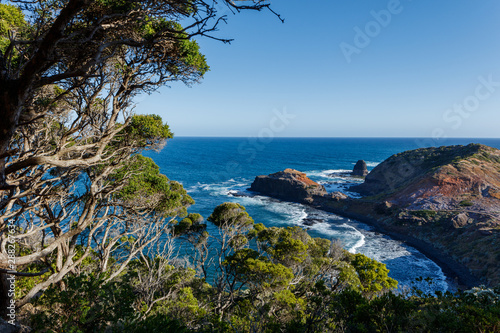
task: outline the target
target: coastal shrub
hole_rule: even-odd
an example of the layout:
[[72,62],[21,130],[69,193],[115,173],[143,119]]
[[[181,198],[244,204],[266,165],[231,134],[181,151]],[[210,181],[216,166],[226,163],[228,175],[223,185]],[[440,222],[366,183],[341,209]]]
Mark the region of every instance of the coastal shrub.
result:
[[417,210],[415,211],[410,211],[410,213],[414,216],[423,218],[427,219],[431,219],[435,217],[437,214],[437,212],[432,210]]
[[226,202],[216,207],[211,215],[206,219],[219,227],[229,228],[233,228],[250,227],[254,223],[253,219],[249,216],[244,207],[236,203]]
[[[312,237],[300,227],[266,227],[260,223],[255,225],[243,206],[222,204],[214,212],[211,219],[221,222],[218,231],[212,236],[212,229],[192,228],[204,220],[199,214],[189,214],[186,220],[179,224],[187,226],[177,240],[184,242],[182,248],[187,251],[189,260],[178,257],[139,258],[130,263],[118,279],[106,283],[106,274],[97,273],[97,267],[91,262],[85,266],[90,273],[77,273],[64,278],[64,288],[54,284],[34,304],[36,313],[31,316],[30,326],[37,332],[249,332],[420,332],[477,331],[496,332],[500,327],[500,288],[475,288],[467,292],[430,295],[415,291],[411,295],[393,292],[398,282],[391,278],[385,265],[362,254],[351,254],[328,240]],[[203,253],[221,253],[221,260],[203,259]],[[211,272],[207,279],[203,277],[206,270]]]
[[[364,291],[353,288],[335,291],[323,283],[312,284],[307,278],[298,285],[272,292],[267,283],[249,293],[243,292],[235,297],[235,306],[230,308],[227,317],[221,318],[216,315],[216,305],[210,300],[217,296],[214,289],[206,289],[203,284],[193,284],[189,287],[183,287],[159,304],[157,309],[142,317],[137,308],[140,304],[134,292],[134,281],[127,278],[118,283],[105,284],[97,275],[83,275],[76,277],[66,277],[66,291],[61,291],[53,287],[35,304],[40,312],[32,317],[31,326],[35,332],[146,332],[300,332],[435,332],[496,332],[500,327],[500,288],[479,287],[463,293],[410,296],[388,292],[368,297]],[[258,277],[262,271],[249,269],[250,276]],[[358,255],[357,261],[366,263],[366,259]],[[177,280],[178,285],[183,285],[183,280]],[[273,273],[265,269],[266,274]]]
[[358,293],[354,291],[348,291],[338,295],[335,299],[338,304],[332,304],[330,308],[331,313],[334,317],[340,331],[344,330],[350,332],[403,332],[408,331],[409,324],[411,323],[410,318],[412,314],[418,307],[416,303],[411,300],[399,295],[392,293],[387,293],[378,297],[368,300]]
[[498,158],[496,156],[492,155],[486,151],[482,151],[481,153],[474,154],[472,157],[477,159],[481,161],[488,162],[498,162]]
[[141,333],[164,332],[170,332],[181,333],[194,332],[189,329],[180,321],[161,314],[154,314],[156,315],[149,316],[145,319],[137,323],[129,324],[125,327],[123,331],[130,333]]
[[133,303],[135,299],[132,286],[127,280],[122,283],[115,282],[105,283],[104,278],[96,273],[75,275],[64,278],[65,289],[61,290],[58,286],[54,285],[47,290],[35,303],[39,311],[31,317],[31,326],[35,331],[56,332],[100,332],[121,326],[122,323],[132,320],[137,312],[134,310]]
[[498,332],[500,328],[500,306],[499,302],[491,302],[491,299],[482,297],[482,292],[486,291],[487,294],[496,293],[492,290],[489,291],[484,288],[475,288],[468,292],[462,292],[455,294],[447,293],[423,299],[419,298],[414,299],[413,302],[420,303],[417,311],[413,312],[410,318],[412,322],[408,324],[410,329],[415,331],[438,332]]
[[354,255],[352,262],[351,262],[359,277],[361,284],[361,289],[366,296],[371,297],[382,294],[397,287],[398,282],[388,276],[389,271],[386,267],[386,265],[359,253]]
[[458,204],[462,207],[469,207],[474,205],[474,203],[472,201],[468,200],[463,200]]

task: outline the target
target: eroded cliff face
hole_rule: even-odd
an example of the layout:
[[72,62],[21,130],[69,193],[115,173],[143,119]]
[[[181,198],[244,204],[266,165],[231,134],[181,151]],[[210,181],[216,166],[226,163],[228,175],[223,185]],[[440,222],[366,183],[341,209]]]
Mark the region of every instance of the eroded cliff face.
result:
[[[458,178],[474,180],[483,183],[492,183],[496,186],[500,186],[500,181],[498,173],[500,165],[500,150],[479,144],[471,144],[466,146],[450,146],[425,148],[403,152],[392,156],[374,168],[366,178],[364,183],[352,188],[365,195],[373,195],[388,194],[398,192],[416,181],[445,173],[451,177],[439,177],[439,179],[452,178]],[[465,190],[473,190],[472,187]]]
[[384,200],[408,210],[444,210],[486,214],[500,221],[500,150],[475,143],[467,146],[454,146],[413,150],[395,155],[378,165],[366,178],[364,183],[350,189],[376,200]]
[[285,170],[266,176],[264,175],[256,177],[249,190],[283,200],[304,203],[311,203],[313,196],[319,196],[326,195],[327,193],[324,187],[308,178],[305,173],[292,169],[285,169]]

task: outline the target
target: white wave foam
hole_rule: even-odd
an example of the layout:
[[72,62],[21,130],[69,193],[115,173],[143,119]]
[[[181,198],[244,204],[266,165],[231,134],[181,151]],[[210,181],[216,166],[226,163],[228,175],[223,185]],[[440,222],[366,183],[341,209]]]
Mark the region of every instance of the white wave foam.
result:
[[339,224],[339,221],[344,221],[346,220],[336,215],[330,214],[325,218],[315,213],[313,216],[312,214],[308,217],[321,219],[324,218],[325,222],[317,222],[311,225],[302,225],[307,229],[315,232],[326,238],[338,240],[342,243],[345,249],[352,253],[356,253],[358,248],[365,244],[365,236],[355,228],[344,223]]
[[297,225],[301,224],[302,222],[308,215],[302,205],[290,203],[282,202],[273,202],[265,207],[268,209],[268,210],[278,214],[286,217],[288,219],[284,222],[291,223]]
[[308,215],[304,206],[299,204],[279,201],[263,196],[256,195],[251,197],[234,197],[234,201],[239,203],[248,208],[251,207],[258,207],[258,208],[272,213],[279,216],[279,218],[272,218],[273,222],[281,224],[301,225],[303,220],[307,218]]
[[376,260],[381,261],[393,260],[398,258],[407,256],[411,256],[411,254],[406,247],[404,247],[401,243],[386,237],[380,234],[371,233],[367,234],[368,240],[360,251],[362,253]]
[[233,178],[226,181],[218,183],[201,183],[199,182],[195,185],[186,188],[187,193],[192,193],[198,191],[210,192],[208,194],[211,196],[227,196],[235,193],[236,192],[245,192],[249,185],[248,181],[245,179],[233,179]]
[[327,192],[336,192],[345,190],[346,189],[342,186],[338,184],[336,184],[324,183],[326,184],[322,184],[325,188]]
[[316,177],[331,178],[331,174],[343,173],[347,173],[352,171],[353,170],[339,169],[329,169],[327,170],[317,170],[307,171],[305,172],[308,177]]
[[340,239],[342,235],[338,230],[332,229],[330,224],[328,223],[316,223],[310,226],[304,226],[321,234],[327,236],[329,236],[336,239]]
[[[390,271],[389,275],[399,281],[399,291],[408,288],[415,287],[427,293],[431,293],[438,290],[444,292],[449,289],[449,285],[444,274],[439,266],[416,250],[386,236],[370,231],[370,227],[358,222],[343,222],[339,224],[332,220],[336,215],[328,216],[328,213],[320,215],[315,212],[310,213],[310,218],[323,218],[328,222],[317,223],[309,227],[311,229],[330,239],[337,239],[341,241],[345,249],[352,253],[362,253],[378,261],[385,263]],[[430,285],[424,280],[418,281],[416,280],[421,277],[432,277],[432,284]],[[346,220],[340,218],[341,222]]]
[[[372,231],[370,227],[362,223],[354,221],[350,221],[346,223],[344,219],[328,213],[320,215],[315,211],[309,214],[311,218],[322,218],[328,222],[314,224],[309,228],[331,239],[337,239],[341,241],[345,249],[352,253],[362,253],[378,261],[385,263],[390,271],[389,275],[399,281],[399,290],[410,289],[408,288],[415,287],[427,293],[432,293],[436,291],[446,292],[450,287],[445,275],[439,266],[416,250],[386,236]],[[421,277],[425,278],[432,277],[432,285],[424,280],[416,281]],[[342,222],[341,224],[335,223],[339,218]]]
[[[413,248],[409,247],[398,241],[389,238],[381,234],[367,231],[363,231],[365,225],[358,223],[365,236],[365,244],[358,248],[358,252],[366,255],[371,258],[386,264],[390,272],[390,276],[399,281],[398,289],[402,290],[406,288],[416,287],[424,292],[431,293],[438,290],[444,292],[448,290],[449,286],[446,276],[438,265]],[[415,280],[421,277],[425,278],[430,277],[434,280],[430,286],[425,280],[419,281]]]
[[[365,161],[365,162],[368,168],[369,167],[375,167],[381,163],[382,162],[377,162]],[[353,165],[357,164],[353,162],[352,165]]]
[[347,250],[352,253],[356,253],[358,248],[359,248],[366,244],[365,240],[365,236],[358,230],[352,226],[349,225],[345,223],[341,225],[343,226],[354,231],[355,236],[356,235],[358,239],[354,244],[355,245],[350,246]]
[[321,210],[314,209],[310,209],[308,212],[309,216],[311,217],[320,219],[325,220],[344,220],[344,218],[338,215]]
[[323,185],[328,193],[337,192],[341,192],[352,198],[360,198],[361,196],[360,194],[353,192],[349,191],[350,186],[351,186],[357,183],[352,183],[344,182],[346,183],[328,182],[318,182],[322,185]]
[[250,206],[264,206],[266,205],[265,200],[264,202],[265,197],[258,196],[254,196],[250,197],[245,196],[243,197],[235,197],[235,201],[236,201],[246,207],[247,205]]

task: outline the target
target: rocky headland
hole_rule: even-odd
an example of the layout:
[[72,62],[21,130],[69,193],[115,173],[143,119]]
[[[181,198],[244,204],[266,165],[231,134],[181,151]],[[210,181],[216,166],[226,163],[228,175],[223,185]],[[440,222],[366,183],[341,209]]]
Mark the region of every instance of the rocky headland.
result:
[[493,285],[500,284],[500,150],[479,144],[471,144],[466,146],[451,146],[435,148],[426,148],[403,152],[392,156],[373,169],[362,184],[351,187],[350,191],[361,193],[362,198],[351,198],[340,192],[328,194],[322,186],[311,180],[302,172],[290,169],[267,176],[258,176],[249,190],[282,200],[298,202],[373,225],[380,231],[393,237],[402,240],[415,247],[442,266],[449,275],[457,277],[461,285],[468,287],[480,284]]

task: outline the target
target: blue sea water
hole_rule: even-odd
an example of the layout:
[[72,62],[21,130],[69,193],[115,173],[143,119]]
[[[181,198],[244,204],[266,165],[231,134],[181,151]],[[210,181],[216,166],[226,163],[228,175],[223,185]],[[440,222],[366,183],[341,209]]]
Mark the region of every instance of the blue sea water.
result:
[[[257,223],[262,223],[267,226],[300,226],[307,228],[312,237],[320,237],[341,241],[345,249],[354,253],[362,253],[386,264],[390,271],[389,275],[399,281],[399,287],[403,289],[415,286],[427,292],[453,290],[453,284],[443,273],[440,267],[415,249],[381,234],[374,232],[371,227],[360,222],[310,208],[300,204],[283,202],[263,196],[253,195],[247,190],[255,177],[291,168],[306,172],[310,178],[324,185],[328,191],[343,191],[349,193],[349,187],[358,181],[349,177],[331,177],[332,173],[351,170],[358,159],[366,160],[369,170],[393,154],[408,150],[437,145],[432,140],[407,138],[220,138],[178,137],[168,141],[167,146],[159,153],[148,151],[143,154],[150,157],[160,166],[161,171],[171,179],[180,182],[196,202],[188,211],[201,213],[206,219],[217,205],[227,201],[241,203]],[[500,149],[500,139],[448,139],[439,141],[439,145],[481,143]],[[433,279],[431,284],[424,281],[415,281],[420,277]],[[241,196],[234,194],[246,194]],[[313,219],[315,223],[310,225]]]

